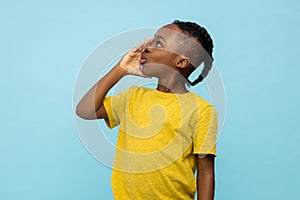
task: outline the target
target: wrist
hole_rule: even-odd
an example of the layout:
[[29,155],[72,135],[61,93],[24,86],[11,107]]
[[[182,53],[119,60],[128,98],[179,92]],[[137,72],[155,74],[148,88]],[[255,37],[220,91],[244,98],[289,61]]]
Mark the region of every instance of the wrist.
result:
[[119,62],[117,63],[117,67],[119,67],[119,68],[127,73],[128,70],[127,70],[126,66],[122,65],[121,62]]
[[119,75],[120,74],[122,76],[126,75],[128,73],[127,69],[121,66],[119,62],[118,65],[117,63],[115,67],[117,70]]

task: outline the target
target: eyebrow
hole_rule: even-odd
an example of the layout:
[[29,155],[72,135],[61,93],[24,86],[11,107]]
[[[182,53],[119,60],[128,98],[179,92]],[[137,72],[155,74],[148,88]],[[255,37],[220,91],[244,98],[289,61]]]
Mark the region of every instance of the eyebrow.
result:
[[162,36],[155,34],[154,37],[158,37],[156,38],[161,39],[165,42],[166,42],[166,39]]

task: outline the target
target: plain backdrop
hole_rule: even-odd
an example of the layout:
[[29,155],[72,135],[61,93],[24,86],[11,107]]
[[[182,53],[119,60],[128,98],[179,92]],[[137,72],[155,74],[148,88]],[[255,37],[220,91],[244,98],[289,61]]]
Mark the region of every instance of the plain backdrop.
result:
[[215,45],[214,53],[215,61],[222,75],[227,97],[227,108],[225,125],[218,143],[218,156],[216,160],[216,200],[269,200],[296,199],[299,195],[300,177],[299,173],[300,165],[298,144],[300,140],[298,124],[300,107],[299,80],[299,37],[300,2],[295,0],[209,1],[196,0],[188,1],[114,1],[37,0],[19,1],[14,0],[0,2],[0,63],[1,67],[0,80],[1,91],[0,142],[0,199],[25,200],[67,200],[98,199],[109,200],[113,199],[110,184],[111,169],[103,165],[89,154],[79,139],[74,123],[74,111],[72,105],[72,93],[77,74],[83,61],[95,47],[112,36],[128,30],[145,27],[160,27],[176,19],[194,21],[206,27],[212,35]]

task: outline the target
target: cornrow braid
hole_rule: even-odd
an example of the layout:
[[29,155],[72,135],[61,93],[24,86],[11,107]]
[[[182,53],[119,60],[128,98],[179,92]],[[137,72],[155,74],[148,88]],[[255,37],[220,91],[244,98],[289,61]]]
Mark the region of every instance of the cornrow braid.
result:
[[[203,68],[200,74],[197,79],[192,82],[187,78],[188,82],[193,86],[197,84],[203,80],[208,74],[212,67],[213,59],[212,55],[213,49],[213,42],[209,34],[205,28],[198,25],[198,24],[191,22],[184,22],[177,20],[176,20],[171,24],[174,24],[179,28],[186,34],[197,39],[203,48],[209,56],[203,56],[204,67]],[[194,66],[194,70],[196,67],[198,66]]]

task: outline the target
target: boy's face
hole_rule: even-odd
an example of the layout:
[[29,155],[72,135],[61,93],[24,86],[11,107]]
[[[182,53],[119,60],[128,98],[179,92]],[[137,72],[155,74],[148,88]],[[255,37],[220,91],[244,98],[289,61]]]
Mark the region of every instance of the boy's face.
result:
[[162,77],[165,75],[169,75],[173,70],[173,73],[179,71],[179,70],[176,64],[180,56],[177,51],[178,47],[176,40],[179,34],[183,34],[181,30],[177,26],[173,24],[168,25],[164,26],[158,30],[154,37],[153,41],[145,50],[142,55],[142,58],[145,58],[145,62],[142,62],[143,66],[142,70],[143,74],[154,77]]

